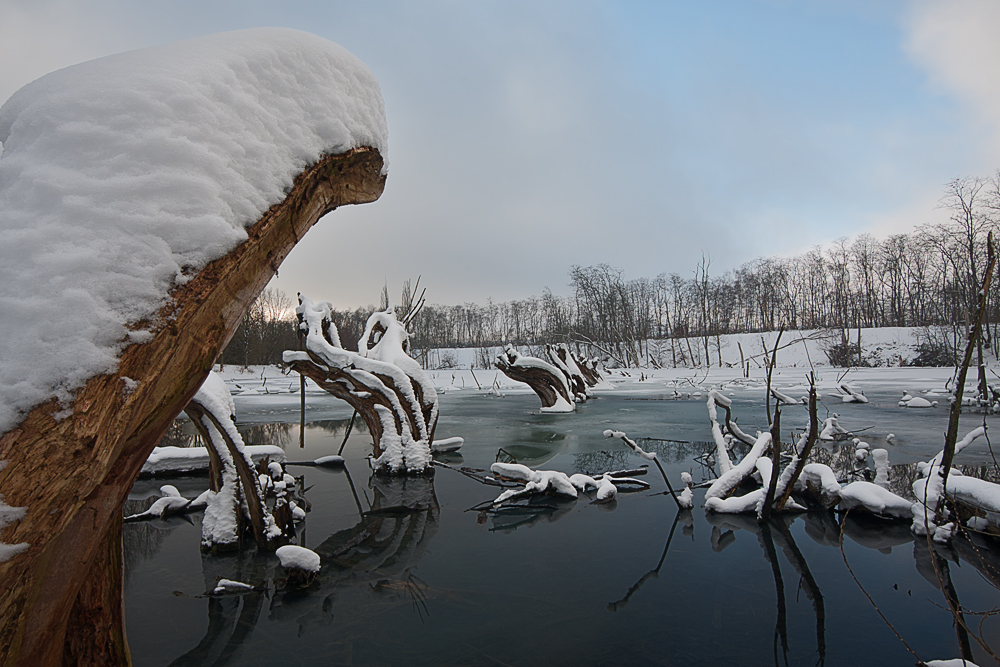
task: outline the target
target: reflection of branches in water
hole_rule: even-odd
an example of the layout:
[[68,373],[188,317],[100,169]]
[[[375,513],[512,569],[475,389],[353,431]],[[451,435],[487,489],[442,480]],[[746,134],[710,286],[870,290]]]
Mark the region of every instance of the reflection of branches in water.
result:
[[264,592],[251,592],[244,595],[219,598],[213,597],[208,600],[209,625],[204,636],[197,646],[190,651],[171,662],[171,667],[202,665],[209,665],[221,667],[232,662],[258,622],[265,597]]
[[629,588],[624,597],[617,601],[608,603],[608,611],[615,611],[626,606],[632,595],[640,589],[649,578],[658,576],[660,570],[664,562],[672,540],[678,522],[681,518],[682,514],[685,515],[685,519],[689,519],[691,514],[690,509],[678,509],[669,532],[662,554],[655,568],[646,573]]
[[203,446],[201,439],[192,423],[186,419],[175,419],[169,426],[167,431],[156,446],[162,447],[167,446],[171,446],[184,448],[198,446]]
[[[124,578],[127,583],[133,571],[143,560],[150,559],[158,553],[167,537],[173,530],[175,524],[160,522],[137,522],[124,524],[122,537],[123,543]],[[147,511],[158,498],[151,497],[140,500],[126,500],[124,507],[124,515],[135,514]]]
[[[277,592],[270,605],[269,619],[278,622],[289,620],[298,623],[300,633],[306,624],[332,621],[337,590],[353,584],[367,583],[371,595],[394,591],[407,596],[415,612],[423,619],[428,615],[428,586],[410,571],[422,556],[427,544],[436,532],[439,512],[431,478],[397,478],[375,477],[370,483],[375,495],[373,506],[353,528],[336,533],[314,549],[324,559],[320,573],[307,595],[295,591]],[[208,599],[209,625],[205,635],[196,647],[172,663],[176,665],[223,665],[237,662],[237,653],[258,623],[265,595],[259,591],[242,595]],[[251,549],[229,556],[203,556],[203,566],[210,589],[216,579],[215,573],[249,583],[264,582],[275,579],[276,559],[268,555],[258,555]],[[347,624],[370,621],[360,609],[371,609],[373,614],[383,614],[385,605],[352,608]]]
[[713,526],[710,539],[710,544],[713,552],[720,553],[726,548],[736,541],[735,535],[733,530],[728,530],[724,532],[719,526]]
[[777,602],[777,612],[774,639],[774,646],[775,664],[778,665],[778,646],[780,641],[784,663],[788,665],[788,645],[784,585],[768,522],[762,523],[758,532],[758,539],[764,551],[765,557],[771,566],[774,579]]
[[786,559],[800,576],[800,580],[804,587],[807,598],[812,602],[816,619],[817,645],[819,656],[817,665],[825,665],[825,608],[823,596],[813,576],[803,555],[795,543],[784,517],[777,517],[771,522],[775,529],[778,540]]
[[959,465],[955,467],[961,471],[964,475],[973,477],[993,483],[1000,483],[1000,472],[993,465],[985,464],[976,464],[974,465]]
[[[780,642],[784,659],[787,665],[788,646],[786,602],[784,592],[784,584],[774,543],[781,547],[786,559],[800,577],[807,596],[811,600],[816,618],[818,664],[822,665],[825,661],[825,607],[821,591],[791,533],[790,526],[798,517],[790,515],[775,516],[767,523],[759,525],[753,516],[709,514],[707,518],[713,526],[712,539],[713,550],[720,551],[735,542],[735,530],[744,530],[756,535],[765,557],[771,567],[775,583],[777,602],[777,614],[774,640],[775,662],[778,663],[778,646]],[[832,525],[833,535],[839,535],[838,528],[832,521],[831,514],[817,512],[806,515],[806,531],[821,544],[838,545],[838,538],[825,536]]]
[[842,442],[817,441],[817,445],[813,449],[809,457],[809,461],[823,464],[830,467],[839,480],[846,481],[854,478],[852,474],[858,466],[855,456],[856,447],[852,441]]
[[[878,517],[865,512],[850,512],[843,521],[843,534],[865,548],[877,550],[886,554],[890,553],[893,547],[911,544],[914,538],[908,521]],[[835,538],[834,545],[839,544],[839,535],[841,528],[835,524]]]
[[848,510],[841,518],[841,530],[838,542],[843,561],[851,577],[887,626],[917,661],[917,664],[922,664],[922,662],[917,654],[903,638],[887,618],[855,575],[848,561],[843,545],[844,527],[850,511]]
[[[962,658],[971,661],[973,658],[971,642],[962,607],[950,575],[948,560],[938,553],[937,548],[931,549],[926,540],[919,539],[913,541],[914,549],[913,554],[917,571],[933,586],[941,591],[954,618],[954,626]],[[946,552],[951,557],[957,559],[957,555],[953,552]]]
[[274,445],[286,449],[295,439],[292,429],[295,425],[287,423],[260,423],[241,427],[239,431],[246,445]]
[[[352,422],[352,418],[339,419],[319,420],[310,422],[306,427],[313,428],[318,428],[336,437],[346,433]],[[369,434],[367,427],[363,420],[356,420],[353,428],[352,433],[356,432],[359,434]]]
[[[655,452],[661,461],[672,463],[683,463],[704,452],[708,443],[701,441],[689,442],[650,438],[638,437],[634,439],[644,450]],[[714,443],[710,446],[714,449]]]
[[[422,557],[427,545],[437,531],[439,509],[433,486],[433,477],[388,477],[375,475],[369,482],[375,493],[372,509],[352,528],[335,533],[314,549],[324,561],[312,594],[303,599],[287,594],[276,596],[272,609],[285,606],[284,616],[301,620],[319,616],[332,617],[336,591],[348,585],[368,582],[371,593],[395,589],[413,594],[419,591],[419,596],[411,599],[415,609],[422,617],[428,613],[426,584],[411,576],[411,570]],[[365,622],[358,609],[353,609],[350,622]],[[371,613],[383,613],[385,608],[374,606]],[[314,609],[318,604],[323,606],[320,614]]]
[[[259,589],[244,594],[208,598],[209,623],[204,636],[195,647],[172,662],[171,665],[213,665],[240,664],[239,651],[258,623],[266,594]],[[223,556],[202,553],[202,570],[207,589],[212,590],[221,577],[260,586],[274,577],[275,560],[271,557],[258,555],[255,547]]]
[[404,593],[409,597],[413,611],[418,614],[422,623],[430,614],[427,604],[427,597],[426,593],[429,587],[424,581],[411,572],[408,572],[406,579],[395,580],[383,579],[373,584],[368,584],[371,590],[377,593],[393,591],[398,594]]
[[329,579],[341,580],[353,578],[380,569],[384,572],[401,572],[421,554],[428,540],[436,533],[439,510],[433,487],[433,479],[422,477],[403,477],[395,478],[373,475],[370,483],[374,491],[373,507],[355,527],[334,534],[313,550],[336,565],[327,577],[321,572],[320,579],[329,583]]
[[997,553],[995,540],[967,530],[963,530],[961,537],[953,540],[952,546],[961,557],[971,564],[978,571],[989,585],[996,589],[1000,589],[1000,554]]
[[629,460],[631,456],[630,450],[620,449],[621,450],[603,451],[574,454],[574,470],[587,475],[594,476],[605,472],[627,468],[630,464]]
[[480,516],[490,516],[493,524],[489,531],[494,532],[510,533],[520,527],[525,527],[533,525],[543,520],[547,523],[554,523],[569,513],[575,505],[574,501],[550,497],[542,495],[531,496],[523,502],[485,510]]

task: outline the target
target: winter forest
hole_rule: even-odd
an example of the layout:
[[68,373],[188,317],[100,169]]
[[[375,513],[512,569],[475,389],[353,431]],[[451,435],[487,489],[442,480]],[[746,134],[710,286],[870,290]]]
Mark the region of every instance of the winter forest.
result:
[[[15,79],[0,78],[0,198],[0,667],[263,665],[755,665],[975,667],[1000,663],[1000,460],[991,436],[1000,414],[1000,169],[985,132],[972,137],[941,72],[970,41],[994,50],[1000,11],[969,3],[972,25],[922,2],[861,10],[817,3],[729,3],[724,11],[690,3],[395,3],[385,16],[357,7],[267,10],[247,5],[245,20],[316,28],[258,28],[193,14],[183,2],[135,11],[150,31],[123,45],[70,8],[72,40],[55,17],[0,7],[0,53]],[[37,73],[10,56],[51,30]],[[176,23],[197,34],[153,36]]]
[[[944,185],[940,206],[950,212],[950,222],[880,239],[865,234],[788,258],[759,258],[716,276],[708,249],[697,265],[647,278],[627,279],[625,269],[608,266],[573,267],[568,277],[569,295],[558,295],[546,287],[541,297],[498,303],[424,306],[411,325],[411,341],[416,357],[428,368],[454,366],[456,362],[431,351],[443,348],[482,348],[474,363],[478,369],[492,367],[491,349],[508,344],[535,347],[559,341],[578,345],[618,366],[639,367],[723,365],[719,356],[719,337],[727,334],[769,332],[783,327],[793,330],[830,329],[838,336],[828,347],[831,363],[840,366],[858,365],[857,347],[850,347],[849,332],[858,328],[919,327],[918,351],[905,362],[930,366],[954,364],[974,307],[986,262],[986,238],[991,231],[1000,231],[1000,176],[958,178]],[[282,349],[295,344],[293,299],[271,287],[256,300],[222,357],[224,364],[277,364]],[[379,305],[333,311],[343,340],[356,342],[370,313],[390,306],[389,289],[384,287]],[[984,332],[987,346],[1000,356],[1000,283],[991,285]],[[405,304],[414,296],[407,281],[400,297]]]

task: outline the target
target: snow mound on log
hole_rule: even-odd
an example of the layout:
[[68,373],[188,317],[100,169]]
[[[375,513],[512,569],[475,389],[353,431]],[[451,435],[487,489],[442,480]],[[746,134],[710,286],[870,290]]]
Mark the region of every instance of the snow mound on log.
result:
[[302,547],[291,545],[286,545],[278,548],[275,552],[280,561],[281,566],[286,569],[292,568],[312,572],[318,572],[320,569],[320,556],[313,551]]
[[317,36],[291,29],[263,28],[224,33],[102,58],[51,73],[18,90],[0,109],[0,355],[0,434],[13,428],[28,410],[56,395],[64,404],[90,377],[113,371],[124,345],[149,340],[150,332],[128,330],[157,313],[167,302],[169,291],[247,239],[246,229],[286,196],[296,175],[325,155],[370,145],[387,158],[387,133],[380,87],[368,68],[345,49]]

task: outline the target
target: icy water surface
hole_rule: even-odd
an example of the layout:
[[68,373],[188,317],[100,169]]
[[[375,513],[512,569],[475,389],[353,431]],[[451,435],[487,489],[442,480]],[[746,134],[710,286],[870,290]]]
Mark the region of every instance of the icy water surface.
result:
[[[323,568],[315,587],[301,595],[274,591],[282,575],[274,555],[210,556],[199,551],[200,516],[125,526],[127,634],[136,665],[344,664],[349,665],[737,665],[910,665],[914,659],[881,618],[844,565],[837,515],[825,512],[778,520],[762,528],[752,519],[705,515],[699,490],[694,511],[678,513],[655,469],[644,477],[652,490],[622,495],[610,505],[544,499],[536,512],[487,517],[465,510],[497,495],[499,490],[440,467],[431,478],[388,479],[372,477],[368,470],[369,436],[356,426],[346,447],[347,471],[289,466],[291,474],[304,474],[312,508],[297,541],[323,555]],[[500,448],[531,467],[595,473],[644,463],[601,434],[607,428],[622,429],[658,451],[675,486],[682,470],[691,470],[696,481],[710,474],[693,458],[707,450],[710,437],[704,397],[665,402],[666,391],[611,392],[568,415],[541,415],[534,395],[491,396],[461,392],[442,395],[438,438],[460,435],[467,440],[460,453],[441,460],[455,467],[489,468]],[[913,539],[907,525],[851,516],[845,523],[844,553],[855,575],[895,628],[923,660],[958,657],[961,650],[926,541]],[[296,398],[250,397],[237,401],[246,442],[281,444],[292,462],[337,452],[351,409],[310,394],[309,423],[300,449]],[[898,391],[873,389],[868,406],[829,404],[848,428],[862,428],[872,447],[887,446],[893,464],[926,459],[939,449],[947,417],[944,409],[915,414],[895,408]],[[966,609],[982,611],[997,607],[1000,560],[981,545],[938,550],[936,563]],[[199,597],[219,576],[269,586],[268,592],[218,599]],[[745,430],[764,423],[761,391],[738,395],[733,408]],[[189,498],[208,486],[205,478],[170,479]],[[803,427],[805,411],[790,407],[781,418],[786,432]],[[159,481],[140,481],[132,492],[136,504],[157,492]],[[1000,626],[990,617],[983,626],[987,639],[1000,647]],[[966,457],[969,463],[990,460],[984,445]],[[903,466],[894,472],[901,488],[914,473]],[[833,464],[851,459],[835,449],[825,454]],[[898,445],[884,443],[888,432],[896,433]],[[989,662],[972,641],[977,662]],[[962,432],[982,418],[969,416]],[[968,616],[970,626],[977,627],[982,617]]]

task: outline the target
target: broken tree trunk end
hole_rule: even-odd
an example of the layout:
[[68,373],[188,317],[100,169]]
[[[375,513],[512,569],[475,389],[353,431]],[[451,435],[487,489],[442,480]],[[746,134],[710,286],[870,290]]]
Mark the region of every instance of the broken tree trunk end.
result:
[[[124,501],[142,465],[167,428],[196,393],[251,302],[260,293],[286,255],[321,216],[341,205],[372,202],[381,195],[385,182],[382,157],[376,149],[362,148],[325,157],[299,175],[287,197],[247,230],[249,239],[226,255],[208,264],[189,282],[172,291],[170,301],[155,318],[132,326],[154,332],[150,342],[125,347],[115,373],[91,378],[68,407],[71,415],[59,420],[54,416],[64,408],[54,399],[34,408],[16,428],[0,436],[0,459],[9,462],[0,472],[0,490],[9,506],[28,508],[23,518],[3,529],[0,540],[8,544],[28,543],[27,550],[0,564],[0,578],[8,588],[0,603],[0,652],[4,665],[59,665],[65,655],[83,656],[102,665],[129,664],[121,621],[94,636],[95,622],[69,624],[70,617],[113,621],[117,603],[109,605],[98,592],[121,575],[121,537],[108,547],[109,533],[120,523]],[[138,380],[138,387],[131,394],[124,391],[123,377]],[[106,555],[105,548],[114,548],[117,558]]]

